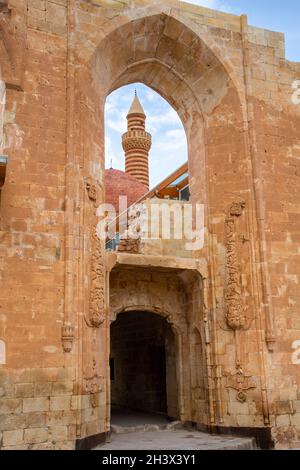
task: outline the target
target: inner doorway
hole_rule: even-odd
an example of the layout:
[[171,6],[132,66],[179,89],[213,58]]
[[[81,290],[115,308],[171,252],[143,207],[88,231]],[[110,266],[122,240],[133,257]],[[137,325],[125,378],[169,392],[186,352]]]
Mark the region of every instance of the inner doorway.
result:
[[176,363],[176,339],[173,331],[166,319],[157,314],[147,312],[136,311],[119,314],[116,321],[112,323],[110,336],[111,340],[110,366],[111,390],[112,423],[119,424],[123,421],[136,421],[136,424],[159,424],[170,419],[178,419],[178,390]]

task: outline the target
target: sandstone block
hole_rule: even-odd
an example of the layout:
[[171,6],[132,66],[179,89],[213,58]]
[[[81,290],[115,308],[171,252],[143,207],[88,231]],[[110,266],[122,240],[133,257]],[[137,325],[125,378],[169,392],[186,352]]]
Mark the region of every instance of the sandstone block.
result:
[[68,381],[64,381],[62,382],[54,382],[52,386],[52,391],[51,395],[53,396],[66,395],[72,395],[73,391],[73,382]]
[[49,429],[50,436],[52,441],[56,442],[60,441],[64,441],[68,439],[68,427],[66,426],[51,426]]
[[36,444],[46,442],[48,438],[48,429],[46,428],[34,428],[30,429],[26,429],[24,433],[24,441],[29,444]]
[[16,384],[15,387],[15,397],[18,398],[22,398],[33,397],[34,391],[34,384],[30,383],[26,383],[28,384]]
[[3,414],[20,413],[22,409],[22,400],[18,399],[9,399],[3,398],[1,399],[0,400],[0,415]]
[[71,397],[69,396],[59,396],[57,397],[51,397],[50,400],[50,410],[55,411],[63,410],[67,411],[70,410],[71,402]]
[[6,446],[17,446],[24,443],[23,436],[24,438],[24,431],[22,430],[12,430],[10,431],[4,431],[3,434],[3,445]]
[[40,397],[38,398],[27,398],[23,400],[23,412],[27,413],[30,412],[36,412],[40,411],[41,412],[50,410],[49,409],[49,407],[50,403],[48,398]]

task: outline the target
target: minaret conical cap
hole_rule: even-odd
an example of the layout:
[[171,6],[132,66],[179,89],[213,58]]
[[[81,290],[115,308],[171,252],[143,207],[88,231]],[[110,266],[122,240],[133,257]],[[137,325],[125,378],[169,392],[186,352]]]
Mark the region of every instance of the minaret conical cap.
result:
[[135,96],[133,100],[132,104],[129,110],[127,117],[133,114],[140,114],[144,116],[146,116],[142,106],[136,93],[135,91]]

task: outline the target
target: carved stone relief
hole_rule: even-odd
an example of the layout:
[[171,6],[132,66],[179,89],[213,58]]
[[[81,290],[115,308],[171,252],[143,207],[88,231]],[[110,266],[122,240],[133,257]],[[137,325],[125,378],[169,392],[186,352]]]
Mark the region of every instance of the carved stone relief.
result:
[[74,328],[72,325],[64,324],[62,327],[61,340],[62,338],[62,344],[64,352],[68,353],[71,352],[73,344],[74,338]]
[[93,178],[88,178],[86,181],[86,189],[90,200],[93,204],[96,209],[98,206],[99,200],[100,188],[97,182],[92,179]]
[[[91,234],[90,253],[91,251],[89,280],[90,284],[88,313],[85,317],[87,325],[92,328],[99,328],[105,320],[105,298],[104,294],[105,272],[102,243],[97,234],[97,223],[96,212],[92,215],[95,221]],[[89,198],[93,205],[94,210],[98,207],[100,199],[100,188],[98,183],[90,178],[86,182],[86,188]]]
[[234,373],[224,372],[227,379],[227,388],[231,388],[237,391],[237,400],[242,403],[246,402],[247,398],[247,394],[246,393],[248,390],[256,388],[257,386],[255,378],[250,374],[245,373],[241,366],[237,366],[237,371]]
[[241,262],[243,244],[248,241],[244,233],[239,233],[237,221],[242,217],[246,206],[243,201],[238,203],[232,203],[228,212],[225,222],[226,250],[226,269],[225,292],[225,318],[227,326],[233,330],[245,330],[249,328],[252,320],[249,307],[246,302],[245,297],[243,294],[242,277]]
[[97,236],[96,225],[92,231],[91,253],[90,272],[90,282],[89,305],[88,314],[85,319],[88,326],[95,328],[98,328],[105,321],[105,307],[104,284],[105,280],[104,269],[104,263],[101,242]]
[[90,402],[92,407],[95,408],[98,404],[98,393],[102,391],[101,383],[103,376],[99,375],[97,371],[98,367],[97,366],[97,362],[95,358],[94,357],[92,361],[92,365],[90,368],[84,375],[83,381],[84,387],[84,392],[90,395]]

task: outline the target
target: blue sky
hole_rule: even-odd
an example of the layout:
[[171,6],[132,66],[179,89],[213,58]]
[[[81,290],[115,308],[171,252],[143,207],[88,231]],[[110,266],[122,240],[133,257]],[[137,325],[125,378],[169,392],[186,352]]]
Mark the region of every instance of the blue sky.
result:
[[[140,83],[123,87],[115,91],[107,98],[105,115],[106,133],[106,167],[110,167],[112,159],[113,168],[124,170],[124,156],[121,144],[121,134],[126,131],[126,116],[134,95],[135,88],[137,89],[138,95],[147,115],[146,127],[148,131],[152,134],[153,142],[149,160],[150,174],[150,186],[152,187],[188,159],[185,133],[181,121],[176,113],[163,98],[153,91]],[[280,0],[191,0],[190,3],[196,4],[239,15],[243,13],[248,15],[248,20],[251,25],[285,33],[286,37],[286,55],[289,60],[300,61],[300,0],[288,0],[284,2]]]
[[154,186],[166,176],[187,160],[187,146],[185,133],[180,119],[174,109],[157,93],[142,84],[135,84],[123,87],[112,93],[107,99],[106,103],[105,116],[106,134],[105,138],[106,152],[106,167],[110,167],[112,161],[113,168],[124,170],[124,153],[121,144],[121,137],[122,133],[126,132],[127,126],[126,116],[134,96],[135,88],[147,116],[146,125],[146,130],[152,134],[152,146],[149,158],[150,187]]

